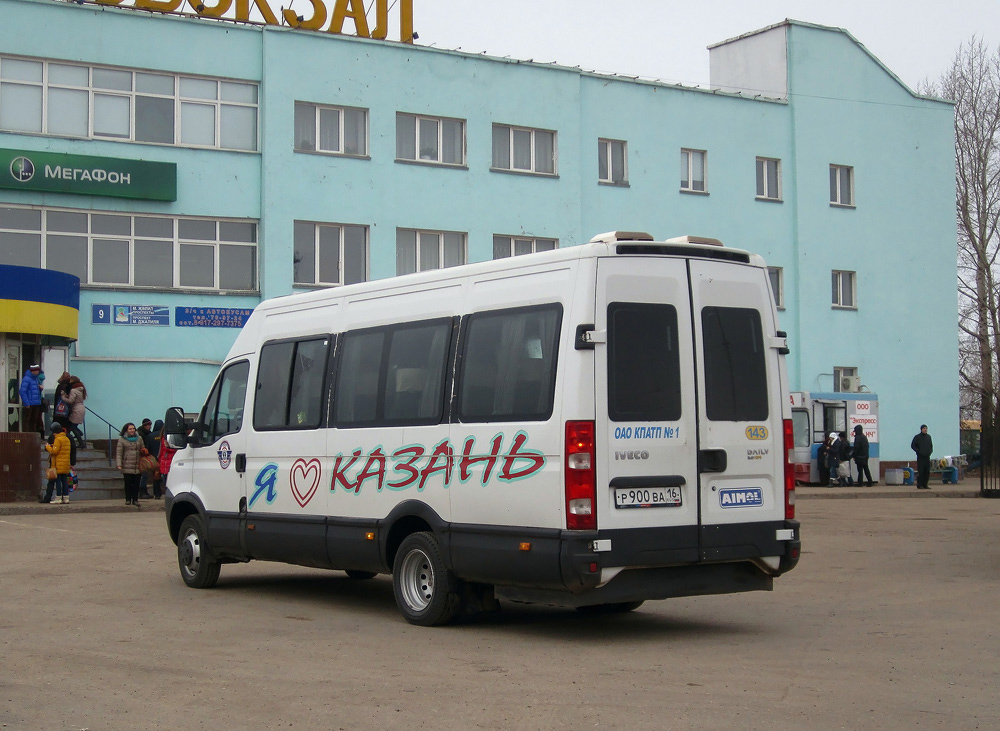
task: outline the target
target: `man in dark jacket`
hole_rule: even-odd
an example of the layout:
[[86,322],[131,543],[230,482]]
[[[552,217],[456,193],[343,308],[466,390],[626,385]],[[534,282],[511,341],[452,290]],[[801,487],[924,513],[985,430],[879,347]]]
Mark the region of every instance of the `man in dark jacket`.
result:
[[915,435],[911,442],[911,448],[916,453],[917,469],[917,476],[916,485],[918,489],[929,489],[930,465],[930,458],[933,448],[932,440],[927,431],[927,425],[921,425],[919,434]]
[[857,424],[854,429],[854,437],[853,456],[858,472],[858,482],[859,486],[866,478],[868,487],[873,486],[873,482],[869,467],[869,457],[870,451],[869,442],[866,436],[862,424]]
[[[157,456],[153,450],[158,448],[155,442],[155,438],[151,431],[152,421],[148,418],[144,418],[137,432],[145,448],[155,457]],[[149,499],[153,497],[149,492],[149,486],[147,483],[150,476],[146,473],[142,473],[140,477],[139,491],[140,491],[139,497],[143,499]]]

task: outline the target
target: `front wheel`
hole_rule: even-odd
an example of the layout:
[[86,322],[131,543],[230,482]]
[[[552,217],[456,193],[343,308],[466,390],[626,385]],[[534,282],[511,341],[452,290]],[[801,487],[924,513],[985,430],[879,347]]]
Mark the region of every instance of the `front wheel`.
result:
[[193,588],[212,588],[219,578],[221,566],[207,549],[206,530],[204,522],[200,516],[193,514],[184,519],[181,525],[177,541],[178,563],[182,577],[186,585]]
[[393,588],[397,605],[404,618],[412,624],[423,626],[435,626],[448,623],[457,613],[459,599],[456,594],[448,591],[447,571],[439,544],[431,532],[419,532],[407,536],[400,546],[395,558],[393,569]]

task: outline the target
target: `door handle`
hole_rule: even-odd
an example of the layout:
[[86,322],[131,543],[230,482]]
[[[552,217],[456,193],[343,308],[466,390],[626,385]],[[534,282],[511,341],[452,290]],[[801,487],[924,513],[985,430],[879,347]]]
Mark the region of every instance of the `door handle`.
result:
[[727,454],[725,450],[721,449],[708,449],[699,451],[699,473],[706,473],[724,472],[727,468]]
[[245,473],[246,469],[246,453],[240,453],[235,455],[235,471],[238,473]]

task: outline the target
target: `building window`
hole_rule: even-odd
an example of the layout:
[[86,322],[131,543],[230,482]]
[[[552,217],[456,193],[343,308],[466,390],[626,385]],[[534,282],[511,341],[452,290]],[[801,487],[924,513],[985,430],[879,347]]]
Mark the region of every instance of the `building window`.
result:
[[857,307],[855,279],[857,273],[849,271],[832,271],[832,303],[834,307],[853,308]]
[[37,267],[66,272],[80,278],[81,284],[102,287],[186,288],[234,291],[257,291],[257,223],[253,221],[123,214],[60,209],[24,209],[0,207],[0,263]]
[[783,268],[779,267],[768,267],[768,275],[775,305],[779,309],[784,309],[783,284]]
[[681,149],[681,190],[687,192],[703,192],[707,191],[706,182],[706,164],[707,152],[703,150]]
[[466,246],[467,234],[460,232],[432,231],[407,229],[397,229],[397,260],[396,271],[397,275],[455,266],[466,263],[467,259]]
[[296,101],[294,108],[294,150],[299,151],[313,151],[325,153],[355,156],[368,156],[368,110],[359,108],[324,106]]
[[492,169],[499,170],[554,175],[556,171],[556,133],[552,131],[493,124]]
[[294,249],[294,284],[299,285],[333,286],[367,281],[368,267],[368,227],[359,225],[331,224],[295,221],[293,241]]
[[195,77],[1,56],[0,61],[0,129],[7,131],[185,146],[254,151],[258,149],[258,84],[201,77]]
[[774,200],[781,200],[781,164],[779,159],[756,157],[756,195],[757,199]]
[[843,206],[854,206],[854,201],[853,188],[854,182],[853,167],[830,164],[830,201],[831,205]]
[[493,259],[497,259],[533,253],[540,251],[548,251],[557,248],[557,241],[553,239],[538,238],[498,235],[493,236]]
[[599,182],[620,185],[627,185],[627,157],[625,141],[605,139],[599,139]]
[[860,389],[860,384],[857,367],[834,367],[834,392],[858,392]]
[[417,161],[435,164],[461,166],[465,165],[465,120],[457,119],[422,116],[397,112],[396,119],[396,160]]

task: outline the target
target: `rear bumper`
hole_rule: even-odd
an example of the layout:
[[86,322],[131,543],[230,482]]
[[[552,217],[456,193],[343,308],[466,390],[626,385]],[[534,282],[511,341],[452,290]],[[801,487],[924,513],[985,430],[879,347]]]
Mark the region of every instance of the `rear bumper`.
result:
[[[800,548],[798,520],[723,525],[596,531],[549,531],[527,534],[523,528],[484,532],[482,526],[450,526],[448,541],[453,572],[462,579],[505,587],[501,593],[510,596],[516,586],[521,597],[540,592],[550,596],[549,603],[580,604],[576,601],[551,602],[551,596],[593,594],[617,597],[603,601],[628,601],[690,595],[770,589],[773,577],[791,570],[798,562]],[[614,579],[599,587],[604,569],[625,568]],[[757,559],[778,556],[779,566],[775,570]],[[596,603],[591,596],[581,604]],[[519,547],[529,543],[529,550]]]

